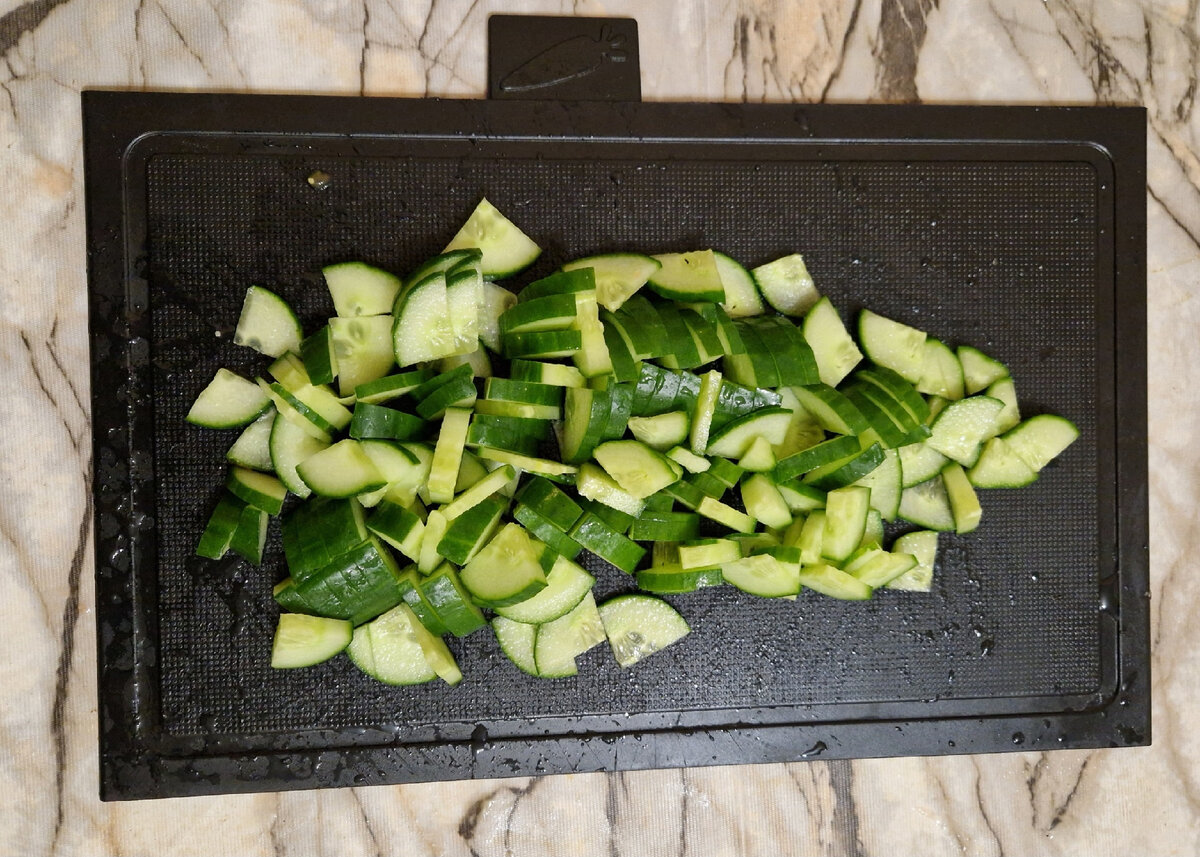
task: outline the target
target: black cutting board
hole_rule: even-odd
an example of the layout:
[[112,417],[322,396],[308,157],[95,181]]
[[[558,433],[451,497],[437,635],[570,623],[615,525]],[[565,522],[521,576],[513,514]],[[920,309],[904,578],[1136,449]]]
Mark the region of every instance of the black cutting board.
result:
[[[1145,374],[1144,113],[1139,109],[732,105],[426,100],[91,92],[84,93],[91,305],[102,797],[114,799],[651,767],[1146,744],[1149,739]],[[318,271],[326,263],[360,258],[401,273],[440,249],[484,194],[545,248],[540,261],[514,287],[578,255],[611,249],[680,250],[714,246],[751,265],[801,250],[818,285],[848,317],[864,305],[954,344],[973,344],[1010,365],[1025,413],[1058,412],[1078,424],[1082,437],[1028,489],[985,492],[983,525],[970,536],[944,535],[932,594],[881,592],[869,603],[841,603],[805,592],[795,603],[752,598],[728,587],[671,598],[695,629],[683,642],[626,671],[601,647],[581,658],[578,678],[544,682],[524,676],[504,660],[488,630],[450,643],[467,677],[460,686],[382,687],[341,658],[308,670],[272,671],[267,662],[276,614],[270,587],[285,575],[276,537],[263,567],[195,559],[194,546],[224,476],[224,452],[237,433],[204,431],[182,421],[190,403],[218,366],[261,373],[263,360],[229,341],[247,284],[276,288],[311,328],[333,312]],[[600,568],[598,596],[631,589],[630,578]],[[321,191],[306,180],[317,169],[331,178]]]

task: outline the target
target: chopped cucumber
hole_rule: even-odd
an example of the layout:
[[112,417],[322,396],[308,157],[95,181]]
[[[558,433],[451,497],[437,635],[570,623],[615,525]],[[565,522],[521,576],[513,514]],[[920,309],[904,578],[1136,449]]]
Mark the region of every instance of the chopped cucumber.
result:
[[229,370],[222,368],[217,370],[213,379],[198,396],[185,418],[189,423],[209,428],[230,428],[245,425],[259,417],[271,404],[271,399],[258,385]]
[[608,600],[597,609],[616,662],[623,667],[628,667],[678,641],[690,632],[688,624],[678,612],[663,600],[644,595],[623,595]]
[[289,352],[298,352],[301,346],[302,328],[295,314],[285,301],[275,293],[259,286],[250,286],[247,290],[242,309],[233,338],[234,344],[243,345],[268,356],[276,357]]
[[443,252],[468,248],[477,248],[483,253],[478,267],[484,277],[499,279],[512,275],[529,266],[541,253],[539,246],[505,216],[490,202],[485,198],[480,200],[473,212]]
[[764,299],[775,310],[786,315],[802,316],[821,298],[801,254],[792,254],[753,269],[753,277]]
[[350,621],[289,613],[282,613],[279,618],[272,648],[271,667],[278,669],[287,669],[311,666],[329,659],[344,650],[351,642],[353,628]]

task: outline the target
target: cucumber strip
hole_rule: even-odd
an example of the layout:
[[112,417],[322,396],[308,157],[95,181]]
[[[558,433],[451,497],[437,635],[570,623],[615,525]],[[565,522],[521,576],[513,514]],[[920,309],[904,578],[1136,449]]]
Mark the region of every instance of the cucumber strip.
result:
[[701,568],[686,570],[676,564],[655,565],[648,569],[636,572],[636,580],[638,588],[648,592],[663,594],[674,594],[692,592],[703,587],[722,585],[724,581],[720,568]]
[[447,519],[452,521],[501,489],[517,475],[515,468],[510,465],[504,465],[494,470],[476,484],[459,495],[441,510]]
[[1019,406],[1013,381],[1010,377],[997,380],[986,389],[985,394],[1004,403],[1004,407],[997,419],[997,432],[1002,434],[1017,426],[1021,421]]
[[633,594],[614,597],[598,607],[598,612],[615,659],[620,666],[626,668],[675,643],[691,631],[685,619],[666,602],[650,596]]
[[286,489],[280,480],[274,476],[262,473],[238,466],[232,466],[227,477],[226,486],[231,493],[253,508],[261,510],[271,515],[279,515],[286,493]]
[[637,440],[658,451],[667,451],[677,446],[688,438],[690,421],[686,412],[674,411],[649,417],[633,417],[628,420],[628,428]]
[[858,439],[851,436],[842,436],[825,441],[779,461],[773,471],[773,476],[776,483],[784,483],[800,475],[805,474],[830,463],[842,460],[849,456],[857,455],[861,449]]
[[563,426],[560,447],[563,460],[570,463],[587,461],[601,441],[608,418],[611,404],[611,394],[605,391],[588,388],[567,388],[565,396]]
[[529,266],[541,253],[540,247],[484,197],[442,252],[477,247],[482,253],[478,268],[484,277],[498,279],[512,275]]
[[387,441],[375,440],[362,440],[360,446],[386,480],[386,484],[379,499],[385,499],[409,508],[416,498],[418,490],[423,488],[428,480],[432,459],[432,452],[425,444],[409,443],[397,445]]
[[210,383],[200,392],[185,418],[188,423],[209,428],[231,428],[246,425],[260,416],[271,404],[272,400],[257,384],[227,369],[219,368]]
[[570,530],[570,537],[585,548],[622,571],[632,573],[645,554],[645,549],[612,527],[597,515],[586,512]]
[[447,408],[434,451],[427,487],[431,501],[437,503],[448,503],[452,501],[471,416],[471,410],[456,408]]
[[784,500],[793,514],[811,511],[824,508],[826,500],[826,492],[797,481],[793,481],[783,484],[777,484],[776,486]]
[[819,564],[822,556],[822,544],[825,530],[826,518],[825,511],[813,511],[805,520],[795,544],[801,550],[801,564],[806,567]]
[[510,523],[503,526],[500,531],[460,572],[461,581],[479,604],[493,608],[504,607],[526,600],[547,586],[546,576],[539,560],[540,555],[533,541],[521,526]]
[[862,539],[860,543],[860,548],[865,546],[882,547],[885,535],[883,518],[880,512],[876,508],[871,508],[868,513],[867,521]]
[[586,387],[586,380],[576,367],[559,364],[517,359],[510,362],[510,380],[563,387]]
[[196,551],[196,555],[210,559],[221,559],[229,549],[246,503],[232,494],[224,492],[218,502],[201,536]]
[[819,300],[820,296],[801,254],[792,254],[752,269],[753,277],[762,296],[773,309],[786,315],[801,316]]
[[635,517],[641,513],[644,507],[644,500],[635,497],[624,490],[600,467],[589,462],[583,464],[578,470],[576,488],[580,495],[612,507]]
[[859,340],[866,355],[873,363],[892,369],[913,384],[920,382],[924,359],[924,343],[927,337],[924,332],[864,309],[859,315]]
[[417,561],[420,557],[425,527],[424,523],[418,515],[404,506],[385,500],[378,504],[366,522],[367,530],[382,539],[412,561]]
[[883,463],[886,453],[880,444],[875,443],[860,452],[843,459],[829,463],[810,471],[803,476],[803,481],[819,489],[827,491],[850,485],[858,481]]
[[457,637],[464,637],[485,626],[487,622],[482,612],[471,600],[453,567],[448,563],[443,563],[429,576],[418,581],[418,587],[449,632]]
[[688,570],[715,567],[741,558],[742,550],[737,542],[727,539],[706,539],[678,545],[679,562],[681,569]]
[[268,368],[268,373],[280,383],[286,391],[294,391],[310,385],[314,383],[306,368],[302,359],[292,352],[288,352],[277,358]]
[[464,268],[454,268],[446,276],[447,301],[454,338],[454,346],[451,356],[470,354],[477,350],[479,345],[479,329],[480,307],[483,301],[483,278],[477,266],[473,265]]
[[477,248],[466,248],[442,253],[426,260],[409,273],[405,280],[405,287],[409,286],[424,279],[433,273],[442,273],[447,275],[456,270],[466,267],[478,268],[478,264],[482,254]]
[[926,592],[931,590],[937,551],[938,534],[933,531],[922,530],[904,534],[897,538],[893,544],[893,551],[911,554],[916,560],[915,566],[887,583],[888,588],[911,591]]
[[246,427],[226,453],[226,459],[234,464],[259,471],[269,471],[273,470],[270,448],[270,436],[277,412],[273,408],[269,408]]
[[546,296],[523,301],[509,308],[499,319],[501,334],[507,334],[567,329],[574,323],[577,317],[578,311],[575,295],[570,293],[544,295]]
[[936,476],[942,470],[949,460],[948,458],[929,446],[927,440],[913,444],[908,444],[897,449],[900,459],[902,474],[902,487],[907,488],[921,483]]
[[347,262],[324,267],[322,272],[338,317],[377,316],[390,313],[402,283],[399,278],[381,269],[362,262]]
[[[710,460],[682,446],[675,446],[667,451],[667,457],[674,461],[690,473],[697,474],[707,471],[711,466]],[[633,420],[631,419],[629,424],[636,438],[638,436],[637,432],[632,426]]]
[[650,275],[646,285],[664,298],[681,301],[704,301],[720,303],[725,301],[725,292],[712,249],[682,253],[672,253],[653,255],[654,259],[662,266]]
[[425,433],[427,426],[426,421],[415,416],[384,406],[358,402],[355,406],[349,428],[349,436],[354,439],[388,439],[400,441],[418,438]]
[[387,486],[387,481],[357,440],[345,439],[311,456],[298,465],[297,472],[301,479],[318,495],[332,497],[349,497]]
[[[300,354],[307,376],[306,383],[331,384],[338,373],[337,365],[330,328],[326,325],[302,341],[300,347]],[[272,370],[272,375],[282,382],[281,377]]]
[[271,667],[277,669],[287,669],[311,666],[327,660],[346,649],[352,638],[353,628],[349,621],[282,612],[279,618],[272,646]]
[[492,619],[491,626],[501,650],[509,660],[523,672],[533,676],[538,676],[534,652],[534,647],[538,626],[509,620],[499,615]]
[[397,398],[416,389],[435,376],[431,368],[423,368],[387,376],[359,385],[354,392],[356,401],[371,404],[380,404]]
[[559,556],[547,576],[547,586],[531,598],[511,606],[495,608],[497,615],[511,621],[535,624],[544,624],[565,615],[577,606],[590,591],[596,579],[580,566],[563,556]]
[[394,365],[395,357],[391,336],[393,319],[387,315],[375,316],[347,318],[338,317],[329,320],[329,327],[338,373],[339,390],[343,396],[354,394],[358,386],[385,377]]
[[930,407],[926,399],[919,394],[913,385],[897,373],[885,367],[877,367],[867,370],[862,370],[855,374],[856,381],[871,383],[887,394],[901,406],[907,415],[906,420],[911,420],[911,424],[921,425],[929,422],[931,418]]
[[982,510],[976,494],[961,465],[955,463],[947,466],[942,472],[942,476],[954,521],[955,531],[960,534],[970,533],[977,528],[981,518]]
[[723,385],[722,374],[716,370],[711,370],[703,376],[694,414],[688,433],[691,450],[695,455],[701,455],[709,450],[710,436],[713,417],[719,398],[720,389]]
[[848,332],[839,314],[827,297],[822,297],[808,310],[802,323],[802,334],[812,350],[817,364],[821,383],[835,388],[862,360],[863,354]]
[[502,353],[509,358],[531,358],[546,359],[570,357],[580,350],[583,340],[579,330],[556,330],[529,333],[501,334]]
[[482,459],[503,464],[510,464],[520,471],[538,474],[559,481],[568,481],[579,470],[575,466],[548,459],[544,459],[516,453],[511,451],[480,446],[475,453]]
[[699,514],[725,526],[737,532],[752,533],[756,527],[756,522],[754,518],[710,497],[705,496],[696,506],[696,510]]
[[541,515],[529,507],[518,503],[513,512],[513,517],[520,523],[538,540],[546,544],[555,554],[574,560],[584,548],[562,530],[556,527]]
[[564,271],[592,268],[598,302],[611,312],[615,312],[647,282],[662,266],[661,262],[651,257],[632,253],[614,253],[587,257],[569,262],[561,266]]
[[438,361],[437,368],[439,372],[447,372],[463,365],[469,366],[474,376],[480,378],[490,378],[493,374],[491,359],[488,354],[487,350],[477,344],[474,350],[464,354],[451,355]]
[[540,515],[562,532],[567,533],[583,514],[583,509],[568,495],[550,481],[535,476],[529,480],[516,496],[517,502],[528,507]]
[[883,460],[879,465],[853,484],[868,488],[871,492],[870,504],[872,509],[877,511],[884,520],[891,521],[895,519],[898,513],[903,484],[903,472],[899,450],[887,449],[883,451]]
[[299,352],[301,344],[302,330],[299,321],[291,308],[280,296],[260,286],[250,286],[247,290],[233,338],[234,344],[245,346],[268,356],[276,357],[289,352]]
[[482,286],[482,302],[480,306],[477,320],[479,340],[494,353],[501,354],[502,348],[499,318],[509,308],[518,302],[517,296],[503,287],[485,280]]
[[1021,423],[1004,435],[1004,439],[1011,451],[1035,472],[1039,472],[1051,461],[1059,455],[1079,437],[1079,431],[1073,423],[1059,416],[1044,414],[1035,416]]

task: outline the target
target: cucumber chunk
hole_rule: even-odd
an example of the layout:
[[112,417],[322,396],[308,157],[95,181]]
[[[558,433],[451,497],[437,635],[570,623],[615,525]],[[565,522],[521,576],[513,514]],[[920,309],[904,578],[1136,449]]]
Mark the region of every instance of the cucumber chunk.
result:
[[495,608],[498,615],[512,621],[536,624],[543,624],[554,620],[566,614],[576,607],[590,591],[595,581],[594,577],[578,565],[565,557],[559,555],[547,576],[547,587],[530,598],[513,605]]
[[344,620],[288,613],[282,613],[279,618],[272,647],[271,666],[277,669],[287,669],[311,666],[329,659],[344,650],[350,644],[353,631],[351,623]]
[[593,272],[598,302],[611,312],[615,312],[647,282],[662,266],[661,262],[649,256],[630,253],[618,253],[587,257],[569,262],[562,266],[563,271],[591,268]]
[[532,264],[541,253],[540,247],[484,197],[458,232],[442,252],[477,247],[482,253],[478,268],[484,277],[499,279],[512,275]]
[[406,604],[401,604],[371,622],[356,629],[347,650],[351,661],[363,672],[381,682],[390,685],[409,685],[425,683],[436,678],[437,674],[427,660],[424,649],[417,637],[417,629],[425,629]]
[[762,315],[765,310],[758,286],[753,275],[740,264],[726,254],[714,251],[714,257],[719,277],[725,292],[725,299],[720,304],[729,318],[735,318]]
[[703,250],[684,253],[669,253],[652,256],[662,266],[648,277],[648,286],[662,297],[685,302],[693,301],[724,302],[726,297],[713,250]]
[[912,591],[927,592],[931,589],[938,544],[938,532],[926,530],[919,530],[899,536],[893,544],[893,551],[911,554],[916,560],[915,566],[886,584],[888,588]]
[[812,350],[816,361],[821,382],[830,387],[836,387],[862,360],[863,354],[848,332],[839,314],[827,297],[821,297],[807,312],[802,323],[802,333]]
[[269,471],[273,470],[270,448],[270,436],[277,413],[273,408],[269,408],[245,428],[239,437],[226,453],[227,460],[241,466],[260,471]]
[[508,606],[532,597],[547,586],[546,576],[539,560],[540,555],[533,542],[521,526],[509,522],[462,570],[459,578],[479,604],[495,608]]
[[802,316],[821,298],[801,254],[791,254],[753,269],[753,277],[764,299],[775,310],[786,315]]
[[260,286],[250,286],[247,290],[233,339],[235,344],[245,346],[268,356],[277,357],[288,352],[299,352],[302,338],[302,328],[295,314],[287,303],[275,293]]
[[258,385],[229,370],[222,368],[217,370],[213,379],[197,397],[185,418],[187,422],[207,428],[230,428],[245,425],[259,417],[271,404],[271,399]]
[[307,458],[297,466],[297,475],[318,495],[330,497],[350,497],[386,486],[388,483],[357,440],[345,439]]
[[344,396],[354,394],[358,386],[385,377],[395,363],[395,357],[391,335],[392,331],[392,318],[388,315],[347,318],[338,317],[329,320],[329,329],[338,372],[339,391]]
[[1075,425],[1064,418],[1053,415],[1044,414],[1033,417],[1025,421],[1004,435],[1004,440],[1015,455],[1027,464],[1035,473],[1040,471],[1051,461],[1060,454],[1078,438],[1079,432]]
[[691,631],[689,625],[677,611],[664,601],[650,596],[633,594],[615,597],[600,605],[598,612],[615,659],[621,667],[628,667],[680,640]]
[[347,262],[324,267],[322,272],[338,317],[377,316],[390,313],[397,295],[401,289],[402,281],[391,273],[362,262]]
[[924,364],[924,344],[927,336],[924,332],[864,309],[859,316],[859,340],[866,355],[872,362],[893,370],[912,383],[919,383]]

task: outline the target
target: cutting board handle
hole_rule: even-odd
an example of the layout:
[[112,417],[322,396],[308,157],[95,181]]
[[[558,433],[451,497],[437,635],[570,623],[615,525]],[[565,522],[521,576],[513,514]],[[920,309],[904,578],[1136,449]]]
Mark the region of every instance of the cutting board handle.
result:
[[488,18],[488,97],[494,99],[597,101],[641,101],[637,21],[632,18],[615,18],[494,14]]

